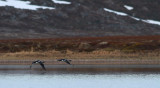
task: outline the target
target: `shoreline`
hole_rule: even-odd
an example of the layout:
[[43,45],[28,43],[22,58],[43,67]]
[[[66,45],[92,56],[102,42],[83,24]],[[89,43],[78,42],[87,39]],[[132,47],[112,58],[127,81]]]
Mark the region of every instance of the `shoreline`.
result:
[[[69,65],[63,62],[59,62],[55,60],[44,60],[45,62],[45,64],[44,64],[48,72],[49,71],[54,71],[75,72],[160,72],[160,60],[142,60],[136,59],[138,60],[129,59],[125,59],[121,60],[117,59],[118,60],[112,59],[107,59],[109,60],[101,59],[96,59],[92,60],[88,59],[89,60],[72,60],[71,65]],[[39,64],[34,64],[31,70],[30,67],[32,60],[0,60],[0,71],[17,71],[15,70],[24,71],[43,71],[43,70]]]
[[[160,70],[160,65],[45,65],[46,68],[51,69],[57,69],[55,68],[59,69],[57,68],[61,69],[68,68],[69,69],[70,67],[70,69],[74,68],[72,69],[76,68],[80,68],[80,69],[84,68],[88,69],[89,67],[91,69],[96,68],[94,69],[98,68],[97,69],[101,68],[99,69],[104,68],[136,68],[134,69],[139,68],[159,68]],[[25,69],[29,70],[30,65],[0,65],[0,69]],[[41,66],[39,65],[34,65],[32,69],[41,69]]]
[[[72,60],[71,63],[71,64],[76,65],[160,65],[160,60],[158,59],[153,59],[155,60],[149,59],[69,59]],[[34,61],[37,59],[33,59],[35,60],[0,60],[0,65],[29,65]],[[44,61],[46,65],[66,65],[66,63],[64,62],[60,62],[55,59],[42,59],[42,61]]]
[[17,72],[17,74],[20,70],[22,73],[27,71],[27,72],[31,73],[29,72],[53,72],[51,71],[55,72],[70,73],[74,72],[81,73],[85,72],[89,73],[87,72],[96,73],[94,72],[98,73],[115,72],[160,72],[160,65],[45,65],[46,69],[46,71],[43,70],[40,65],[34,65],[31,70],[30,67],[30,65],[0,65],[0,73],[3,72]]

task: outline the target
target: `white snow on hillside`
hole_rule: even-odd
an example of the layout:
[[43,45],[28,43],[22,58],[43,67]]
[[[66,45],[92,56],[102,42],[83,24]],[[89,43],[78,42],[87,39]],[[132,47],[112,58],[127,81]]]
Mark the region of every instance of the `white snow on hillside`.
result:
[[125,13],[112,10],[105,8],[104,9],[105,11],[117,14],[117,15],[126,16],[128,15]]
[[135,20],[139,21],[140,20],[146,23],[158,25],[160,25],[160,21],[158,21],[147,19],[148,20],[139,18],[136,17],[130,16],[128,14],[121,12],[115,11],[110,9],[104,8],[105,11],[113,13],[119,15],[124,16],[128,16]]
[[58,0],[51,0],[55,3],[60,4],[71,4],[71,2]]
[[140,21],[138,20],[142,20],[141,19],[131,16],[129,16],[135,20]]
[[130,6],[126,5],[123,6],[128,10],[133,10],[134,8]]
[[0,0],[0,6],[12,6],[16,8],[23,9],[37,10],[38,8],[47,9],[56,9],[52,7],[43,6],[31,5],[30,6],[30,1],[26,1],[14,0],[10,0],[2,1]]
[[160,21],[150,20],[141,20],[147,23],[160,25]]

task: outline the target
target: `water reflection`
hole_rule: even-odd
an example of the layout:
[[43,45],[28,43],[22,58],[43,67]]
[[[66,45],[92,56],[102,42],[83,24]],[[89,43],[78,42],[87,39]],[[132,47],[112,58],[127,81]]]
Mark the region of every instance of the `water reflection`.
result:
[[77,72],[78,71],[56,70],[43,71],[41,70],[10,70],[2,71],[1,69],[0,74],[0,87],[3,88],[160,88],[160,83],[159,85],[160,79],[160,73],[158,72],[134,72],[97,72],[91,71],[93,72],[87,71],[89,72],[85,71]]

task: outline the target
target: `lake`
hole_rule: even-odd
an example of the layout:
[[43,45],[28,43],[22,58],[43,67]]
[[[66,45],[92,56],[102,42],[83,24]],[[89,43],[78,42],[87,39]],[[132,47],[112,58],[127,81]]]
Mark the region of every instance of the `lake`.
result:
[[77,70],[69,70],[65,69],[57,70],[51,70],[45,71],[41,70],[37,70],[31,69],[33,70],[0,70],[0,88],[160,88],[160,72],[136,72],[122,71],[124,72],[118,71],[102,71],[100,72],[96,70],[97,71]]

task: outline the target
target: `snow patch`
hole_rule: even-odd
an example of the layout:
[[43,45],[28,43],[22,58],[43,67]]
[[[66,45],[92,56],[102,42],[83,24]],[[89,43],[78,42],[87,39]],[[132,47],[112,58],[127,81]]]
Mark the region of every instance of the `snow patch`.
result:
[[150,20],[142,20],[142,21],[147,23],[160,25],[160,21]]
[[123,16],[127,16],[135,20],[140,21],[141,20],[143,22],[151,24],[160,25],[160,21],[151,20],[147,19],[148,20],[144,19],[143,19],[131,16],[125,13],[112,10],[105,8],[104,9],[105,11],[113,13],[119,15]]
[[52,7],[40,6],[34,5],[30,5],[30,1],[26,1],[14,0],[10,0],[2,1],[0,0],[0,6],[14,6],[12,7],[23,9],[36,10],[39,8],[46,9],[56,9]]
[[116,11],[105,8],[104,9],[104,10],[109,12],[114,13],[118,15],[125,16],[129,15],[128,14],[121,12]]
[[58,0],[51,0],[55,3],[60,4],[71,4],[71,2]]
[[131,16],[129,16],[135,20],[140,21],[138,20],[142,20],[141,19]]
[[130,6],[126,5],[123,6],[128,10],[133,10],[134,8]]

